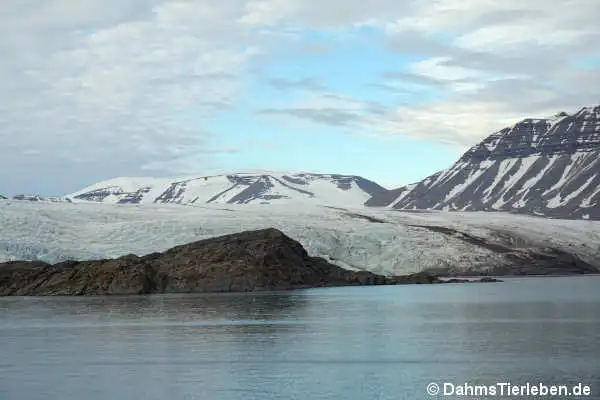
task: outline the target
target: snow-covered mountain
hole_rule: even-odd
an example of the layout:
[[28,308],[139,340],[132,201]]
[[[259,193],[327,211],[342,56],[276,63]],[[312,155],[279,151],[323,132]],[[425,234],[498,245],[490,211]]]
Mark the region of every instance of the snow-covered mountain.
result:
[[128,203],[140,204],[159,203],[171,203],[188,205],[211,204],[239,204],[260,203],[264,204],[297,202],[330,205],[357,206],[362,205],[371,197],[386,192],[386,189],[371,181],[357,176],[329,174],[301,173],[264,172],[260,173],[241,173],[171,179],[139,178],[119,178],[100,182],[70,195],[66,197],[76,200],[123,204]]
[[[21,195],[16,195],[12,197],[12,200],[24,201],[39,202],[51,202],[55,203],[64,202],[71,202],[70,198],[64,197],[51,196],[29,195],[19,194]],[[0,196],[0,199],[9,199],[3,196]]]
[[451,167],[428,177],[419,182],[377,195],[365,203],[369,206],[388,206],[397,209],[422,209],[476,211],[507,211],[532,214],[554,218],[585,219],[600,220],[600,105],[583,108],[571,115],[563,113],[545,119],[525,119],[512,126],[495,133],[470,149]]

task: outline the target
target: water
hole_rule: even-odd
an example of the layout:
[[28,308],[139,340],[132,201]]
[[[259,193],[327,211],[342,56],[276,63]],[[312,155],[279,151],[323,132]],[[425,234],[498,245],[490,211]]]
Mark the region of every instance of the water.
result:
[[593,398],[600,400],[600,277],[511,279],[499,284],[424,285],[380,287],[352,287],[258,294],[180,295],[129,297],[60,298],[0,298],[0,400],[97,399],[207,399],[212,400],[289,399],[428,399],[425,389],[429,382],[490,386],[496,383],[561,385],[590,384]]

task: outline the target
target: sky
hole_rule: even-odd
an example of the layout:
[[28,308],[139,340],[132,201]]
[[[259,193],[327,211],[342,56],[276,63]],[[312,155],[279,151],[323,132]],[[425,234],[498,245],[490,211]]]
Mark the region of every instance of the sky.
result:
[[361,175],[391,188],[410,183],[450,166],[464,151],[490,134],[527,117],[544,117],[600,102],[600,3],[596,0],[502,0],[83,0],[3,0],[0,5],[0,194],[67,195],[100,180],[125,176],[174,177],[260,169]]

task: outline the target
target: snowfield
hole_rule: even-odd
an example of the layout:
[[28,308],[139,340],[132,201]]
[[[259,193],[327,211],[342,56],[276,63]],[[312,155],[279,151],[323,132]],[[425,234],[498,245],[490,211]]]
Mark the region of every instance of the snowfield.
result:
[[185,205],[220,204],[291,204],[300,203],[318,205],[342,205],[361,206],[374,195],[384,193],[386,189],[372,181],[358,176],[348,175],[264,171],[264,172],[246,172],[228,174],[167,179],[157,178],[117,178],[97,183],[67,196],[72,202],[89,201],[111,204],[181,204]]
[[250,204],[204,205],[200,206],[75,203],[42,203],[0,200],[0,262],[18,259],[37,259],[49,262],[56,262],[65,260],[116,257],[130,253],[141,255],[170,248],[183,243],[245,230],[274,227],[302,243],[311,255],[326,257],[338,265],[353,269],[367,269],[376,273],[401,274],[416,272],[427,268],[454,265],[469,267],[504,262],[503,255],[463,240],[458,236],[431,231],[426,226],[446,227],[496,243],[518,247],[553,247],[574,253],[596,266],[600,265],[600,221],[556,220],[502,213],[478,212],[467,213],[432,211],[411,212],[363,207],[348,209],[299,204],[295,206]]

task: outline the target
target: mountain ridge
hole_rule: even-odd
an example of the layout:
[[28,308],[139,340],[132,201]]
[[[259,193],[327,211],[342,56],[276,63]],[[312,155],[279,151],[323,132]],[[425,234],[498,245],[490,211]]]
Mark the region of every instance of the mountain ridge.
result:
[[254,173],[248,172],[177,178],[117,178],[96,183],[66,197],[74,200],[124,204],[172,203],[188,205],[199,204],[239,204],[260,203],[264,204],[293,202],[297,201],[330,205],[361,205],[370,198],[388,190],[374,182],[356,175],[274,172]]
[[8,196],[0,195],[0,200],[12,200],[19,201],[40,202],[49,202],[53,203],[66,202],[71,202],[70,198],[55,196],[42,196],[38,194],[19,194],[13,196],[9,198]]
[[465,152],[454,165],[413,184],[373,196],[364,205],[413,210],[424,209],[452,211],[504,211],[530,214],[552,218],[585,219],[600,220],[600,105],[582,107],[574,114],[560,113],[549,119],[539,118],[526,118],[489,136]]
[[[373,181],[357,175],[280,171],[262,169],[175,178],[122,177],[102,181],[66,196],[59,200],[125,204],[169,203],[187,205],[212,204],[241,204],[310,203],[331,206],[356,206],[387,207],[403,210],[492,211],[514,212],[551,218],[584,219],[600,220],[600,105],[588,105],[571,114],[560,112],[546,118],[525,118],[510,126],[493,133],[466,151],[451,167],[433,174],[418,182],[394,188],[387,188]],[[41,196],[13,196],[14,200],[41,201]]]

